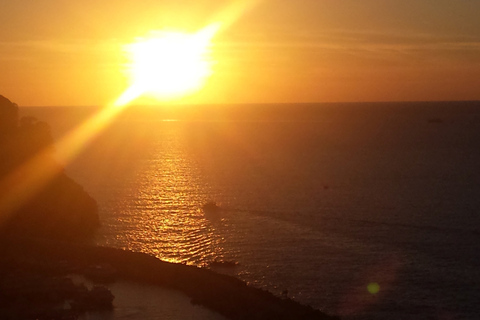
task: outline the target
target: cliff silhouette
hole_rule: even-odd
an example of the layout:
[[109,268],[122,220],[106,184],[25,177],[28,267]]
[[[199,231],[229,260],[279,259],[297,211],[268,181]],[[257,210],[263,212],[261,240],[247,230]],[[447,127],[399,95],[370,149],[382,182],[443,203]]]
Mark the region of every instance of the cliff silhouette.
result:
[[[7,181],[6,177],[11,177],[15,170],[34,157],[43,157],[42,162],[47,166],[58,166],[58,173],[44,186],[32,196],[16,206],[13,212],[1,212],[6,210],[0,207],[0,214],[4,216],[0,228],[1,234],[22,237],[39,237],[51,239],[71,240],[86,239],[93,235],[99,224],[98,211],[96,202],[79,184],[66,175],[64,171],[54,159],[54,141],[48,124],[33,117],[23,117],[19,119],[18,106],[5,97],[0,95],[0,182]],[[0,197],[5,196],[9,187],[8,183],[0,188]],[[33,174],[47,168],[38,167],[29,174]]]

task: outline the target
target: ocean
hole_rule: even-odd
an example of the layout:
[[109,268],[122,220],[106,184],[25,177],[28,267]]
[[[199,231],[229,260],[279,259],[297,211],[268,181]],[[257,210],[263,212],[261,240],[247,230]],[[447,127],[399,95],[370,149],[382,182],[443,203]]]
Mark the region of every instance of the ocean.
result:
[[[480,102],[401,103],[270,104],[159,107],[131,107],[112,122],[70,163],[65,164],[66,172],[77,181],[97,200],[102,225],[95,240],[97,244],[150,253],[163,260],[206,267],[214,260],[238,262],[236,267],[217,267],[217,271],[237,277],[253,285],[347,319],[478,319],[480,315],[480,142]],[[97,108],[79,107],[20,107],[21,115],[31,115],[50,124],[56,140],[96,112]],[[200,209],[207,201],[214,201],[222,208],[218,213],[205,213]]]

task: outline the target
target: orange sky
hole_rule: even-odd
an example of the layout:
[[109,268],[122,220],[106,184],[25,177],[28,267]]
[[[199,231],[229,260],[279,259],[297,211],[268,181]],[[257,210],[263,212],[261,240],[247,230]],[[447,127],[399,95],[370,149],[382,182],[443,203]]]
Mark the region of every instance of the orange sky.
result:
[[[191,103],[370,101],[443,100],[480,100],[480,1],[474,0],[300,0],[260,0],[214,38],[212,52],[215,61],[214,72],[202,90],[179,102]],[[124,71],[126,62],[122,47],[153,30],[166,29],[193,32],[213,22],[232,1],[208,0],[143,1],[123,0],[109,1],[33,0],[3,0],[0,9],[0,93],[21,105],[103,105],[116,99],[128,86],[128,77]]]

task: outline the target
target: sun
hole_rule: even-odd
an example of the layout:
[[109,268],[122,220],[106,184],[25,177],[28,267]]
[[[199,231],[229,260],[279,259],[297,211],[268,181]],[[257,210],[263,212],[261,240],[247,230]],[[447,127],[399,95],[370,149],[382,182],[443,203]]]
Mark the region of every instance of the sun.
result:
[[218,29],[217,25],[212,25],[192,34],[173,31],[159,31],[126,46],[130,62],[127,68],[132,82],[131,91],[135,91],[135,95],[151,95],[160,100],[171,100],[197,91],[203,87],[208,77],[212,75],[211,41]]

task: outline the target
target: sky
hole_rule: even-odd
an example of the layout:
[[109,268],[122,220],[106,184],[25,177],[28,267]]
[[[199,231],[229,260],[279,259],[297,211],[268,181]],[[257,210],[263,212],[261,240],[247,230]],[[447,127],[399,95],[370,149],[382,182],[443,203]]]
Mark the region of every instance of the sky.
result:
[[[236,5],[243,8],[232,14],[226,14],[235,2],[222,0],[118,0],[114,1],[88,0],[2,0],[0,7],[0,93],[21,106],[104,105],[119,97],[130,85],[126,64],[125,45],[154,31],[169,30],[193,33],[220,19],[227,20],[212,40],[210,51],[214,62],[211,74],[202,89],[176,100],[181,103],[257,103],[473,100],[480,100],[480,0],[276,0],[252,1],[250,6]],[[137,103],[156,103],[141,98]]]

